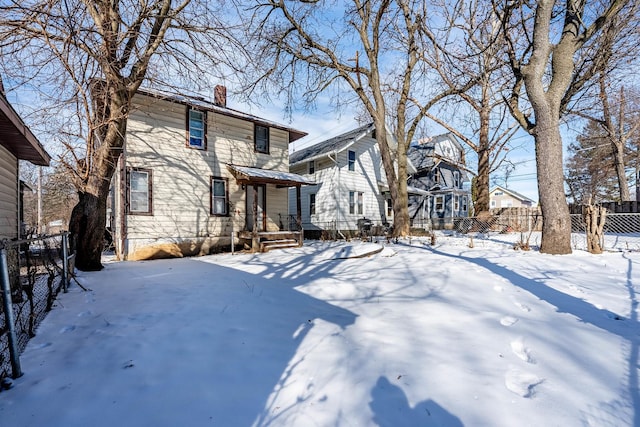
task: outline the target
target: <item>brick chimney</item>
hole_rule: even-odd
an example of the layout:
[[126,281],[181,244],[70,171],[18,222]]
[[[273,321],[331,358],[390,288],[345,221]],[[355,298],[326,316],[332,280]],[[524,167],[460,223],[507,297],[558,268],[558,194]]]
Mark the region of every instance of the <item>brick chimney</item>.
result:
[[214,89],[214,104],[218,106],[226,108],[227,99],[226,98],[226,87],[221,85],[216,85]]

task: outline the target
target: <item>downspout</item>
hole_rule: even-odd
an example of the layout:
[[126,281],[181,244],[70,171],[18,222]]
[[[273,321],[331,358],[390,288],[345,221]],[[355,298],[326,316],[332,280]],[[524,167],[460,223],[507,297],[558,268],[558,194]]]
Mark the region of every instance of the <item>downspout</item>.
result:
[[337,182],[337,196],[334,192],[336,207],[336,231],[342,238],[346,240],[346,238],[339,229],[340,217],[340,207],[339,203],[340,197],[339,191],[340,181],[340,168],[337,159],[337,151],[333,152],[335,158],[331,158],[331,153],[328,154],[328,158],[333,161],[336,166],[338,175],[336,182]]

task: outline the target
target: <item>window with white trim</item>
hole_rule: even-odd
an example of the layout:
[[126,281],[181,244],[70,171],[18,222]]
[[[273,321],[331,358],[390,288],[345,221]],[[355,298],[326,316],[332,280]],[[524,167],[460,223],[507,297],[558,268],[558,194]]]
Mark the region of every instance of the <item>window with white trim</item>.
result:
[[363,211],[363,193],[361,192],[349,191],[349,214],[355,214],[362,215]]
[[463,212],[467,212],[468,210],[468,200],[467,196],[462,196],[462,210]]
[[457,195],[455,195],[454,198],[454,213],[457,213],[459,210],[460,206],[459,199],[460,197]]
[[393,203],[391,198],[387,198],[386,200],[387,208],[387,217],[392,217],[393,215]]
[[356,155],[355,151],[349,150],[348,153],[348,170],[351,171],[355,171]]
[[440,212],[444,211],[444,196],[442,195],[437,195],[436,197],[435,195],[435,200],[434,205],[435,203],[435,208],[436,212]]
[[458,171],[454,171],[453,174],[454,184],[454,188],[460,188],[460,172]]
[[225,178],[215,177],[211,177],[211,189],[210,187],[211,195],[211,215],[218,216],[228,216],[228,200],[227,181]]
[[312,160],[308,162],[308,173],[311,175],[315,174],[315,170],[316,166],[315,164],[315,160]]

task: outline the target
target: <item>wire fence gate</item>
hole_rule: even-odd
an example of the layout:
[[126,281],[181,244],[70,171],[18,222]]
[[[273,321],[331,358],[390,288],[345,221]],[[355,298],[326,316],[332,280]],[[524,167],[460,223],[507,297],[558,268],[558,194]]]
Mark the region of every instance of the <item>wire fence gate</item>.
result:
[[75,256],[69,253],[69,234],[65,232],[57,235],[43,236],[17,241],[0,241],[0,283],[1,287],[0,298],[2,302],[0,309],[0,390],[8,387],[8,378],[19,378],[22,374],[19,355],[26,346],[29,339],[35,336],[36,328],[53,306],[56,297],[60,291],[66,292],[69,284]]

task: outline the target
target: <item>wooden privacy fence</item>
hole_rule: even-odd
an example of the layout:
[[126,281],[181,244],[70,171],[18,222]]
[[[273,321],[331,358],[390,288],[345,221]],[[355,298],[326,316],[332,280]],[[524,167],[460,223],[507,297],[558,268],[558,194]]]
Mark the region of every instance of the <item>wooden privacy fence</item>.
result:
[[[597,205],[601,206],[607,209],[608,213],[640,213],[640,202],[636,201],[627,201],[623,202],[611,202],[597,203]],[[571,214],[581,214],[584,205],[580,204],[570,204],[569,209]]]

